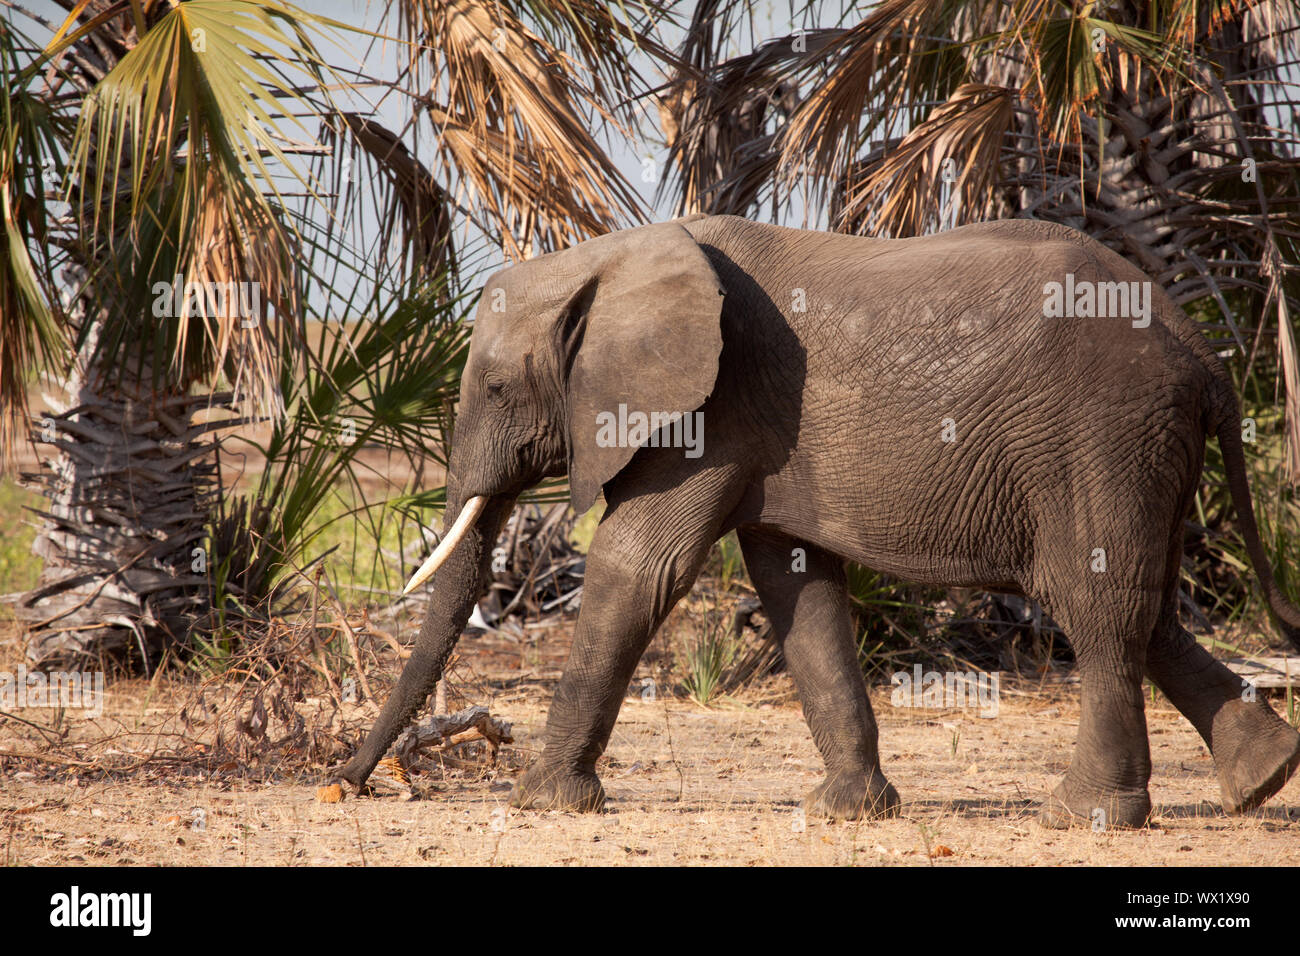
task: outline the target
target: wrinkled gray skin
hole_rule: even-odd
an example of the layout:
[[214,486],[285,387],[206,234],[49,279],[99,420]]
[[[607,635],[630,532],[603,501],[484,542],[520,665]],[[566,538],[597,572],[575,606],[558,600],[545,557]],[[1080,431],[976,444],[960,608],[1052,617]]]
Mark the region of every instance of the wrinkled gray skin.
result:
[[[606,798],[596,771],[636,664],[661,621],[691,586],[713,541],[736,528],[753,584],[774,624],[828,777],[808,798],[807,809],[842,819],[893,814],[900,798],[881,772],[875,721],[856,657],[842,559],[923,584],[994,589],[1033,597],[1062,625],[1076,651],[1082,683],[1082,716],[1072,765],[1042,810],[1047,825],[1092,824],[1141,827],[1148,818],[1150,759],[1140,683],[1148,675],[1198,730],[1214,756],[1226,810],[1247,811],[1277,793],[1300,762],[1300,736],[1179,627],[1176,613],[1183,526],[1198,481],[1207,435],[1218,437],[1252,561],[1279,622],[1293,642],[1300,633],[1300,614],[1281,599],[1258,538],[1244,471],[1238,407],[1226,370],[1190,321],[1153,285],[1151,326],[1136,329],[1128,318],[1044,319],[1045,282],[1147,280],[1121,257],[1069,228],[1028,221],[986,222],[915,240],[876,240],[767,226],[732,217],[693,217],[616,233],[503,270],[488,281],[476,318],[450,463],[447,527],[470,495],[490,496],[489,506],[466,541],[432,579],[432,605],[414,650],[369,737],[340,775],[358,788],[431,692],[486,580],[492,543],[519,493],[546,476],[569,474],[576,511],[588,508],[603,487],[608,506],[588,555],[584,599],[571,656],[548,715],[545,751],[519,779],[510,801],[517,807],[599,810]],[[679,448],[598,448],[596,414],[622,404],[641,411],[704,411],[704,454],[692,460]],[[807,552],[806,571],[792,571],[795,548]],[[1097,548],[1105,549],[1106,572],[1092,570]],[[949,418],[957,441],[940,440]]]

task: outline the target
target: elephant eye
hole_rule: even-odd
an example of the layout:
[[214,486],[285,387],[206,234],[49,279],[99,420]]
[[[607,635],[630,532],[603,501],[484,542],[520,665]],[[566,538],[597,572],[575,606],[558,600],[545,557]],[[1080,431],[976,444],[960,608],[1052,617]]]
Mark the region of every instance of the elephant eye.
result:
[[503,396],[503,387],[500,383],[494,382],[490,382],[486,384],[485,390],[489,398],[494,401],[500,401]]

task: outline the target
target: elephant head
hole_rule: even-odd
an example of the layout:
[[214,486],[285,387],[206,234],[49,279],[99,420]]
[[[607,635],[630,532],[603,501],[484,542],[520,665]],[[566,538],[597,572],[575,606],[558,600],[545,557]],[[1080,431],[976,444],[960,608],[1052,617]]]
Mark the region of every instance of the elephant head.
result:
[[485,583],[493,544],[518,495],[544,477],[568,474],[573,508],[580,513],[591,507],[603,486],[628,464],[638,448],[597,441],[597,416],[625,404],[629,409],[689,413],[703,404],[714,388],[722,346],[721,317],[723,289],[708,257],[678,220],[617,232],[501,270],[488,280],[477,307],[449,462],[444,540],[408,584],[408,592],[431,578],[433,593],[428,615],[396,688],[362,747],[340,774],[358,789],[435,686]]

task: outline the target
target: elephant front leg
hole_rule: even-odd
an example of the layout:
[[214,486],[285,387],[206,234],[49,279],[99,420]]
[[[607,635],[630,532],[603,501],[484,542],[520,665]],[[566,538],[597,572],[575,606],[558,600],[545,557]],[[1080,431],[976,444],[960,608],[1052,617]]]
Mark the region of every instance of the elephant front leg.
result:
[[637,663],[653,635],[655,622],[644,614],[645,600],[632,580],[619,581],[596,557],[589,555],[583,601],[570,657],[554,695],[546,723],[544,751],[519,778],[509,800],[512,806],[527,809],[558,809],[588,812],[602,809],[606,796],[594,766],[605,749]]
[[570,657],[558,686],[547,719],[544,751],[517,781],[509,803],[518,808],[594,811],[602,808],[606,796],[594,766],[605,749],[637,663],[662,620],[693,583],[718,532],[715,515],[684,529],[680,524],[684,508],[673,508],[667,500],[641,500],[637,507],[612,508],[598,529],[588,556],[582,605]]
[[837,819],[855,819],[897,815],[900,797],[880,770],[878,731],[857,655],[842,560],[806,543],[769,530],[743,529],[739,535],[748,571],[774,629],[800,697],[807,722],[827,768],[827,779],[804,800],[805,811]]

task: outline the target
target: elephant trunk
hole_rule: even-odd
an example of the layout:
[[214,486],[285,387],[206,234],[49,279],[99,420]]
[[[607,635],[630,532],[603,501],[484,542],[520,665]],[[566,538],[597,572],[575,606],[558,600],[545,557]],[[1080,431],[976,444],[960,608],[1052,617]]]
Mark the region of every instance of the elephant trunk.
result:
[[[482,506],[478,519],[465,529],[460,541],[433,574],[430,606],[417,641],[393,691],[360,749],[338,775],[359,790],[400,733],[409,725],[435,687],[482,591],[489,569],[493,544],[513,505],[513,497],[491,497]],[[449,488],[448,507],[444,523],[445,541],[469,503]]]

